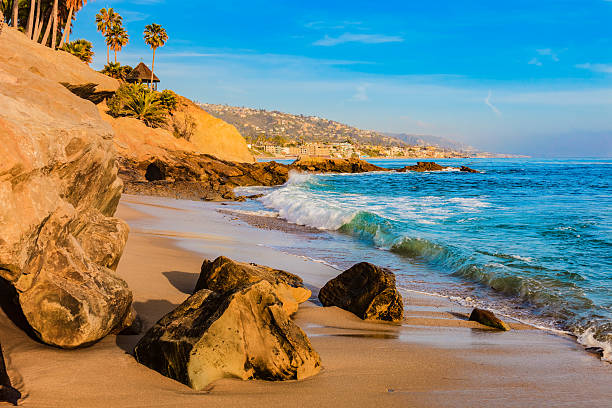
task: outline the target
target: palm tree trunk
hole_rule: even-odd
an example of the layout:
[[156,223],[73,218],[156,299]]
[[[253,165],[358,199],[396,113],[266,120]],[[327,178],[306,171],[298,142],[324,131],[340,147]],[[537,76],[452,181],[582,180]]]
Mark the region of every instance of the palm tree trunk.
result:
[[36,4],[36,0],[31,0],[30,3],[30,7],[28,20],[26,30],[27,37],[31,39],[32,37],[33,32],[34,20]]
[[117,51],[118,50],[114,49],[114,61],[116,65],[117,62]]
[[35,28],[32,39],[35,41],[38,41],[40,37],[40,33],[42,29],[41,10],[42,4],[42,0],[38,0],[37,5],[38,5],[36,15]]
[[18,12],[19,0],[13,0],[12,17],[12,26],[16,28],[18,27]]
[[153,48],[153,55],[151,71],[150,87],[152,90],[154,75],[154,68],[155,56],[156,48]]
[[64,44],[65,42],[69,42],[69,36],[71,28],[71,23],[73,11],[74,6],[71,6],[69,12],[67,20],[62,37],[62,38],[59,45],[60,49]]
[[52,14],[54,15],[53,24],[52,40],[51,47],[53,49],[55,49],[57,44],[56,40],[57,40],[58,15],[58,0],[54,0],[53,10]]
[[41,42],[41,44],[46,46],[48,41],[49,35],[50,33],[53,20],[53,17],[54,15],[52,11],[49,15],[48,23],[47,24],[43,38]]

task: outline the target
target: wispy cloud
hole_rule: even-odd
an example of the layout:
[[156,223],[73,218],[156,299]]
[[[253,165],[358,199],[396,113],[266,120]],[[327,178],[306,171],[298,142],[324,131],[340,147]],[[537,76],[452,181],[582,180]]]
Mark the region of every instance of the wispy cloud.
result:
[[304,27],[315,30],[336,30],[345,29],[349,27],[358,28],[364,24],[360,21],[343,21],[339,22],[319,21],[312,21],[305,24],[304,23]]
[[[580,64],[576,65],[577,68],[590,70],[591,71],[601,73],[607,73],[612,74],[612,64],[602,64],[594,63],[596,64],[587,63],[583,63],[585,64]],[[612,0],[605,0],[608,1],[612,2]]]
[[313,45],[320,46],[334,46],[347,43],[378,44],[387,43],[402,42],[405,40],[399,36],[391,36],[379,34],[361,34],[345,33],[336,37],[332,37],[327,35],[323,38],[313,43]]
[[533,57],[528,63],[529,65],[542,66],[542,62],[540,62],[537,58]]
[[367,101],[369,99],[367,93],[367,84],[362,84],[358,86],[357,86],[355,94],[354,94],[350,100],[352,101],[361,102]]
[[489,90],[488,95],[484,101],[485,103],[496,115],[501,116],[501,113],[498,108],[494,106],[491,102],[492,92],[493,91]]
[[556,52],[549,48],[544,48],[546,49],[540,49],[536,50],[539,55],[544,56],[548,56],[555,62],[559,62],[559,58]]

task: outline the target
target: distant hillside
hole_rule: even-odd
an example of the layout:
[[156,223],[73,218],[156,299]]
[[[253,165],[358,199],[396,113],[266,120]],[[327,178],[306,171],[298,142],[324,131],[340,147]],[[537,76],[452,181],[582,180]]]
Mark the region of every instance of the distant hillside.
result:
[[402,134],[386,133],[387,136],[393,137],[403,141],[407,144],[420,146],[431,145],[444,149],[463,151],[476,151],[476,149],[468,145],[453,140],[438,136],[428,135],[417,135],[401,133]]
[[251,142],[269,141],[278,144],[286,142],[343,142],[348,140],[363,144],[387,146],[402,146],[406,143],[395,137],[378,132],[358,129],[341,123],[313,116],[295,115],[274,111],[210,104],[199,104],[203,109],[213,115],[235,126],[246,139]]

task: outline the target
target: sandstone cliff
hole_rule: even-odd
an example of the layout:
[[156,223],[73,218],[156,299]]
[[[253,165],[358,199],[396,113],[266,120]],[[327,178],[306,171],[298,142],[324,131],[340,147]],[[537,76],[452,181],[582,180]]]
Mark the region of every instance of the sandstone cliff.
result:
[[0,199],[0,282],[14,297],[15,306],[22,312],[33,333],[44,342],[60,347],[71,348],[89,344],[130,323],[132,295],[126,284],[114,271],[127,239],[128,229],[127,224],[113,217],[123,185],[117,176],[112,128],[102,121],[93,103],[76,96],[58,82],[68,82],[74,84],[95,83],[100,90],[112,90],[118,85],[115,81],[93,71],[75,57],[31,42],[22,34],[5,26],[0,41]]

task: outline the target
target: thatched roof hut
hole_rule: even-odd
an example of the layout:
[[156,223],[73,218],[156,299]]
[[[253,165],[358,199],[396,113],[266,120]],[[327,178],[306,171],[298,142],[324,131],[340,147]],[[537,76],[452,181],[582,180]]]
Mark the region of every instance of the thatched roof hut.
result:
[[[144,83],[148,84],[151,80],[151,76],[152,72],[145,64],[141,62],[130,72],[126,79],[126,82],[131,83]],[[153,75],[153,84],[155,90],[157,85],[160,81],[156,75]]]

